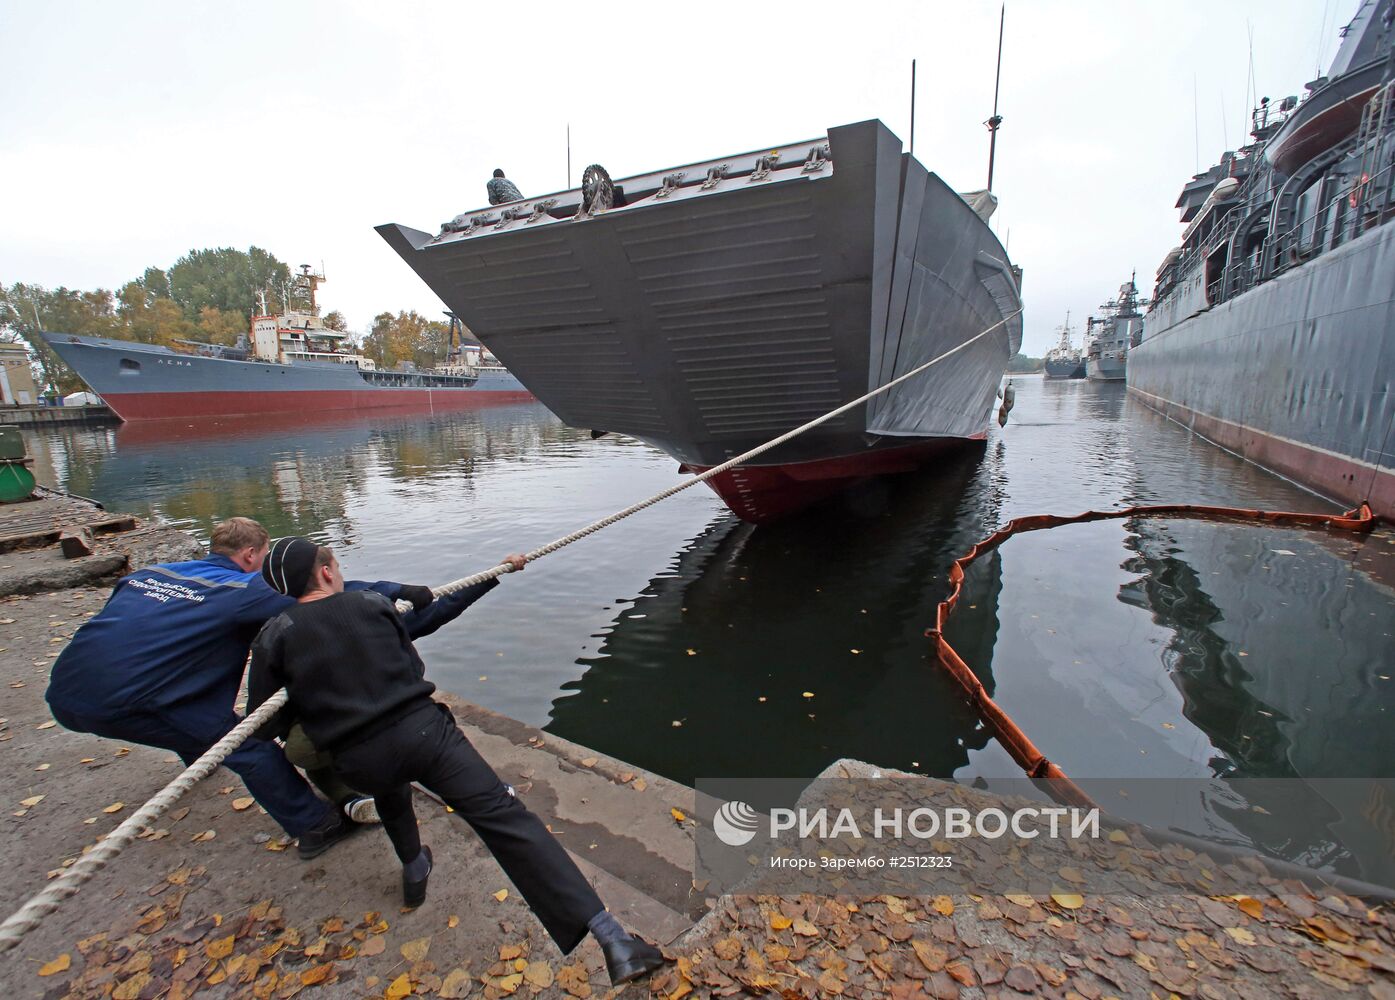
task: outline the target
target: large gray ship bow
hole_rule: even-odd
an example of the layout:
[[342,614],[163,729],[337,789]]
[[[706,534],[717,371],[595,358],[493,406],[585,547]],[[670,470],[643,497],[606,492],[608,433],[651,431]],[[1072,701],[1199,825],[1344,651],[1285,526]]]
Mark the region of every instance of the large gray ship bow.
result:
[[581,189],[463,214],[435,236],[393,224],[377,229],[438,295],[541,401],[570,426],[628,434],[664,450],[689,469],[705,469],[817,416],[996,326],[993,330],[929,371],[711,483],[730,507],[751,521],[775,517],[861,477],[912,468],[943,447],[984,436],[1001,374],[1021,343],[1019,275],[986,223],[994,201],[986,192],[961,197],[906,153],[886,126],[874,121],[834,128],[825,137],[611,182],[592,167]]

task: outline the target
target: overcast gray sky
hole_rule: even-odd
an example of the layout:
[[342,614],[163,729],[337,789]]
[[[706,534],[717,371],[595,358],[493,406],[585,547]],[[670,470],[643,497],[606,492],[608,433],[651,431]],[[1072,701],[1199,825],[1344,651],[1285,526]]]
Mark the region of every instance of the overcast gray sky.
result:
[[[984,185],[999,7],[998,2],[585,4],[567,3],[85,3],[0,1],[0,282],[115,288],[150,265],[167,266],[191,248],[260,245],[291,265],[323,262],[329,279],[321,298],[362,331],[378,311],[413,308],[435,316],[442,305],[372,230],[390,220],[432,231],[445,219],[485,203],[484,182],[498,165],[529,195],[566,186],[565,126],[571,124],[573,173],[596,161],[617,177],[824,134],[830,126],[876,117],[908,140],[910,61],[918,59],[916,157],[961,191]],[[1069,308],[1078,322],[1136,269],[1146,293],[1158,262],[1181,235],[1174,200],[1200,160],[1203,167],[1242,141],[1251,51],[1259,96],[1296,94],[1327,65],[1359,0],[1172,0],[1168,2],[1011,0],[1007,9],[995,226],[1025,274],[1026,350],[1041,355]]]

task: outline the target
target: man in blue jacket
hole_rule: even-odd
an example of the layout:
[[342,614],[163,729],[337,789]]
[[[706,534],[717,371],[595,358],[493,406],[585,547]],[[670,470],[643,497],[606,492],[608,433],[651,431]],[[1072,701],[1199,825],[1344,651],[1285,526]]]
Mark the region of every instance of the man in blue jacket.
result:
[[[54,718],[68,729],[168,749],[191,764],[241,720],[234,708],[251,642],[263,625],[295,602],[267,586],[260,573],[269,545],[269,535],[258,522],[236,516],[213,530],[209,554],[205,559],[146,567],[121,579],[101,612],[81,627],[54,664],[46,697]],[[355,829],[342,807],[319,799],[273,741],[249,739],[223,762],[240,777],[253,797],[298,842],[301,857],[315,857]],[[490,588],[482,585],[436,601],[427,587],[382,582],[349,586],[412,602],[414,610],[403,616],[403,624],[414,637],[426,636],[454,618]]]

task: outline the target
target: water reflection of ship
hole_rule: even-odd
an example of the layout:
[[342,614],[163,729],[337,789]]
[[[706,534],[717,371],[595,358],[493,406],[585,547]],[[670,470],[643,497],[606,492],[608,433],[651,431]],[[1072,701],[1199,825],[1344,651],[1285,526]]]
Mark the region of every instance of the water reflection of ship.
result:
[[[721,518],[691,542],[615,620],[597,653],[578,661],[588,669],[554,704],[549,731],[686,782],[713,777],[811,777],[838,757],[847,756],[948,777],[989,740],[949,680],[932,666],[923,632],[944,592],[946,564],[979,531],[981,511],[964,509],[966,494],[981,500],[995,491],[968,485],[991,465],[969,455],[936,473],[872,482],[832,503],[762,529]],[[954,639],[972,663],[987,663],[996,634],[1000,574],[997,560],[975,579]],[[766,586],[775,580],[805,580],[806,587]]]
[[52,433],[44,439],[48,467],[41,478],[62,489],[100,499],[114,509],[149,509],[146,484],[160,484],[161,505],[157,513],[184,527],[204,532],[230,509],[255,512],[273,534],[332,528],[337,541],[353,541],[356,534],[347,516],[350,497],[363,493],[371,472],[403,483],[465,472],[462,488],[468,492],[470,467],[476,463],[518,459],[553,441],[582,436],[560,424],[540,403],[506,403],[433,417],[333,412],[278,415],[275,421],[240,418],[136,421],[113,428],[81,428]]
[[1217,782],[1205,809],[1251,843],[1283,858],[1383,884],[1395,884],[1390,837],[1369,816],[1372,797],[1388,796],[1395,752],[1395,731],[1388,723],[1395,706],[1395,688],[1379,679],[1385,652],[1383,635],[1395,629],[1390,594],[1331,551],[1319,535],[1310,539],[1277,529],[1137,519],[1128,545],[1137,553],[1124,567],[1141,576],[1120,590],[1119,600],[1151,612],[1155,622],[1173,632],[1162,661],[1183,699],[1183,715],[1206,736],[1215,752],[1208,765]]

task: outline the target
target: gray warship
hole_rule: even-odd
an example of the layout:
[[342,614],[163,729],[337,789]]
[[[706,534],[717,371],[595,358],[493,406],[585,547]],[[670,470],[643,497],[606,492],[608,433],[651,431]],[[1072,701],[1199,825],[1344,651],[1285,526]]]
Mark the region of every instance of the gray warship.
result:
[[865,477],[918,468],[945,451],[985,437],[1001,376],[1021,342],[1020,274],[987,223],[997,201],[988,190],[960,195],[916,160],[880,121],[869,121],[830,129],[826,136],[616,180],[596,164],[587,168],[580,188],[464,213],[433,234],[392,223],[378,232],[537,398],[570,426],[629,435],[665,451],[689,471],[704,470],[851,400],[954,348],[963,348],[936,367],[709,483],[734,512],[753,522],[775,518]]
[[1081,379],[1086,377],[1086,367],[1085,356],[1081,348],[1073,345],[1071,341],[1072,331],[1069,324],[1069,311],[1065,322],[1059,330],[1060,337],[1056,346],[1048,350],[1044,358],[1044,371],[1046,379]]
[[1186,183],[1177,204],[1186,227],[1181,244],[1160,265],[1144,338],[1128,360],[1128,389],[1143,402],[1246,458],[1346,504],[1369,499],[1377,513],[1395,517],[1395,469],[1392,465],[1395,417],[1395,224],[1395,55],[1392,51],[1392,0],[1361,0],[1328,73],[1306,84],[1306,96],[1262,101],[1252,114],[1251,142]]
[[1088,317],[1085,337],[1086,347],[1086,374],[1089,379],[1097,381],[1123,381],[1126,377],[1128,353],[1141,342],[1143,331],[1143,317],[1139,307],[1147,303],[1139,299],[1135,278],[1131,276],[1129,281],[1121,285],[1116,296],[1100,306],[1099,315]]

